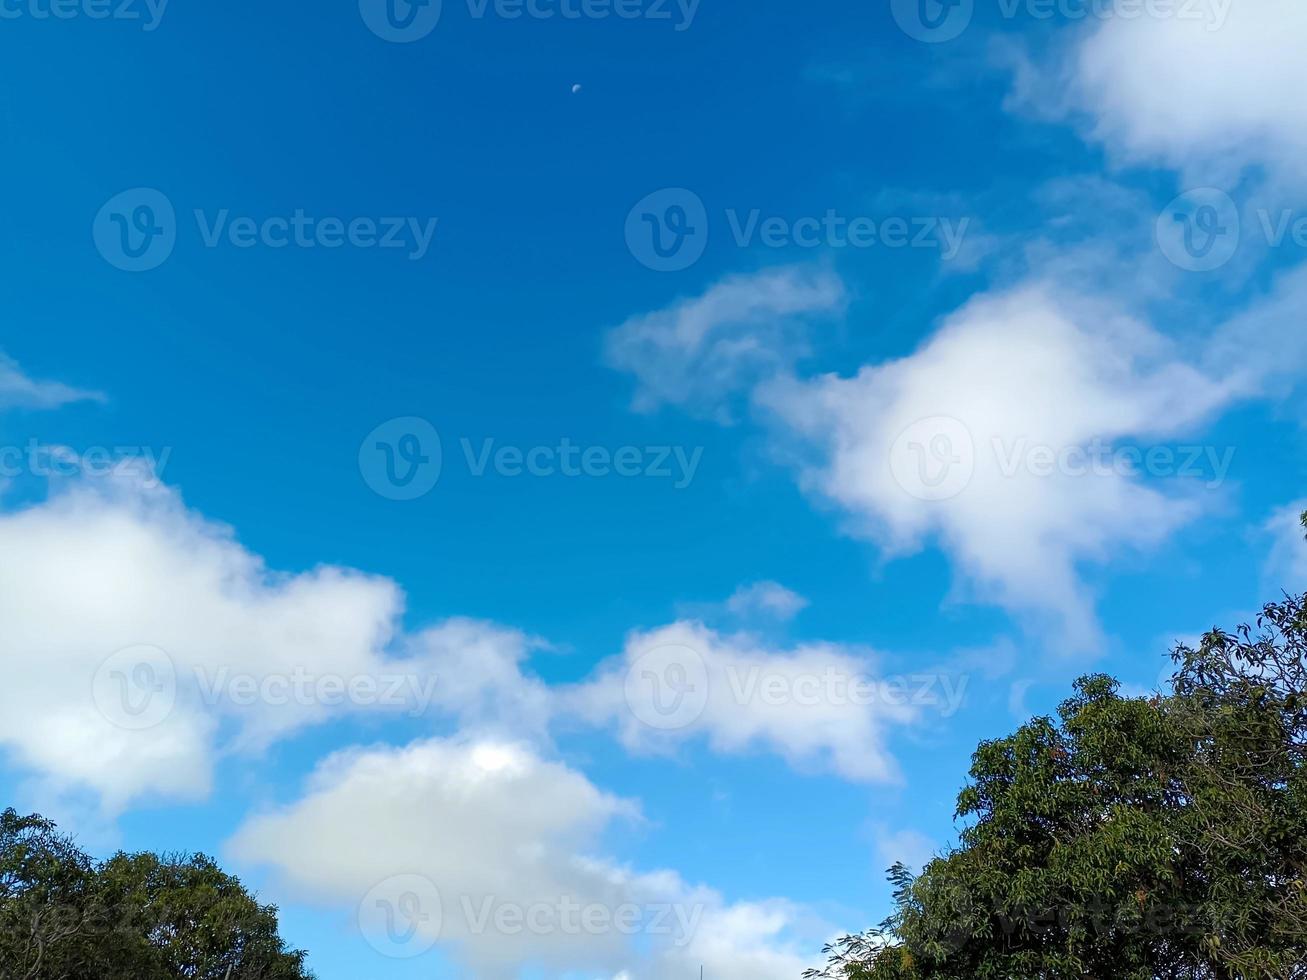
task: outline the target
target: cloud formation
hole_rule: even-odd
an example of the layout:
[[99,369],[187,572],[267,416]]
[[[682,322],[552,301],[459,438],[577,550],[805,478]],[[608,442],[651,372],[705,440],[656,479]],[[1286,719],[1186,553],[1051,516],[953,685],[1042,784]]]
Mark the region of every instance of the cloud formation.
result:
[[815,319],[838,313],[847,299],[842,281],[832,273],[817,268],[785,267],[752,275],[727,277],[701,295],[648,314],[632,317],[606,335],[605,357],[609,366],[633,374],[637,382],[633,408],[644,413],[668,404],[720,421],[730,421],[730,398],[759,379],[789,366],[808,350],[807,326]]
[[[980,294],[946,317],[912,354],[863,366],[851,375],[803,375],[791,369],[740,379],[779,459],[791,461],[801,485],[816,499],[836,508],[848,533],[874,541],[889,556],[909,554],[936,543],[951,555],[963,593],[1057,627],[1068,648],[1088,646],[1098,638],[1093,596],[1083,580],[1084,565],[1107,560],[1123,549],[1150,549],[1197,515],[1229,471],[1230,453],[1212,445],[1178,449],[1174,441],[1193,436],[1236,399],[1258,396],[1266,385],[1301,361],[1293,313],[1307,292],[1307,273],[1286,275],[1267,296],[1251,303],[1242,313],[1182,346],[1110,295],[1092,298],[1057,279],[1027,278],[1017,285]],[[655,376],[671,387],[679,365],[696,357],[698,340],[669,331],[639,367],[639,379]],[[784,324],[750,322],[751,338],[738,345],[758,350],[782,336],[782,349],[771,362],[793,364],[784,352],[801,343]],[[692,300],[631,322],[668,323],[701,302]],[[763,292],[788,276],[774,270],[759,277]],[[750,280],[734,276],[729,293],[748,295]],[[681,398],[669,391],[665,400],[679,402],[696,397],[692,381]],[[753,602],[762,594],[741,594],[738,603]]]
[[762,581],[739,587],[726,603],[727,610],[738,617],[746,618],[757,614],[783,621],[791,619],[810,604],[807,599],[782,585],[773,581]]
[[1023,58],[1018,62],[1014,92],[1016,105],[1037,108],[1045,116],[1080,119],[1089,138],[1105,146],[1119,164],[1160,165],[1181,173],[1189,183],[1215,183],[1230,190],[1246,167],[1266,167],[1278,177],[1300,185],[1307,177],[1307,108],[1296,93],[1302,39],[1307,32],[1307,8],[1295,0],[1202,0],[1193,4],[1171,4],[1169,16],[1109,16],[1076,28],[1069,52],[1058,52],[1057,60]]
[[799,770],[833,773],[856,782],[894,781],[899,773],[886,743],[890,729],[915,722],[925,707],[938,707],[936,701],[915,701],[912,693],[887,687],[869,650],[833,644],[806,644],[780,651],[748,635],[723,635],[696,621],[681,621],[647,632],[631,633],[621,654],[600,665],[591,679],[559,694],[569,713],[595,724],[615,727],[622,744],[632,751],[649,754],[670,753],[687,743],[703,740],[715,752],[731,755],[762,751],[777,754]]
[[[660,724],[648,692],[632,695],[624,672],[633,665],[618,657],[576,687],[548,686],[530,671],[528,662],[543,642],[497,624],[456,617],[410,633],[400,626],[405,596],[393,580],[330,565],[295,574],[271,570],[226,528],[187,508],[175,490],[127,474],[120,478],[72,481],[46,500],[0,514],[0,633],[8,679],[0,693],[0,744],[55,791],[90,789],[111,812],[139,798],[202,799],[210,792],[214,762],[224,753],[255,751],[308,727],[354,712],[421,718],[438,729],[549,745],[556,725],[615,726],[629,745],[643,745],[641,713]],[[687,642],[713,671],[713,699],[682,735],[703,732],[718,751],[769,750],[798,765],[861,780],[890,779],[895,769],[884,740],[890,725],[911,721],[914,712],[884,706],[769,699],[756,678],[816,676],[829,669],[868,679],[871,665],[863,652],[826,644],[780,651],[687,622],[664,627],[659,640]],[[788,616],[802,600],[781,587],[766,583],[737,595],[741,602]],[[649,638],[634,636],[622,656],[630,659]]]
[[405,660],[387,655],[403,600],[392,581],[328,566],[299,574],[274,573],[235,540],[230,530],[186,509],[175,492],[163,487],[151,490],[133,479],[77,482],[40,504],[0,514],[0,645],[4,650],[6,682],[0,690],[0,744],[59,788],[90,787],[113,809],[140,795],[194,799],[208,793],[215,754],[223,748],[257,747],[352,707],[420,712],[432,696],[430,682],[454,641],[483,649],[514,643],[509,635],[467,624],[449,625],[424,640],[429,658]]
[[78,389],[59,382],[35,380],[25,374],[17,362],[0,351],[0,409],[9,408],[54,409],[66,404],[81,401],[104,401],[104,396],[98,392]]
[[865,367],[851,377],[782,378],[759,389],[756,400],[780,425],[816,451],[799,473],[807,490],[839,506],[852,532],[877,542],[890,554],[910,553],[935,539],[948,550],[965,581],[983,598],[1020,611],[1053,613],[1069,637],[1087,641],[1095,634],[1093,603],[1076,570],[1081,561],[1107,558],[1116,548],[1154,545],[1199,510],[1179,491],[1163,491],[1121,465],[1094,466],[1094,453],[1122,442],[1164,439],[1188,433],[1231,397],[1227,387],[1186,362],[1179,350],[1149,326],[1109,307],[1038,285],[978,297],[953,314],[911,356]]
[[637,805],[602,792],[579,773],[524,746],[500,741],[431,739],[396,748],[350,749],[320,763],[301,798],[284,808],[249,819],[229,844],[238,860],[272,866],[287,887],[312,902],[356,909],[361,936],[387,955],[410,955],[440,941],[478,976],[502,980],[536,969],[549,976],[621,972],[632,980],[693,974],[702,963],[709,975],[727,980],[792,980],[806,965],[791,941],[803,912],[780,899],[729,904],[714,890],[686,883],[673,871],[636,872],[601,855],[596,841],[613,822],[639,819]]

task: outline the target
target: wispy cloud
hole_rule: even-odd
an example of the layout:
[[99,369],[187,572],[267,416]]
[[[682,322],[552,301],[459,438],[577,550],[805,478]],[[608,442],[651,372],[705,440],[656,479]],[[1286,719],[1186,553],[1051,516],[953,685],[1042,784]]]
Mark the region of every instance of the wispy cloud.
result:
[[0,408],[20,408],[53,409],[66,404],[82,401],[105,401],[105,396],[100,392],[80,389],[58,382],[36,380],[27,375],[13,359],[0,352]]
[[845,304],[845,289],[839,277],[824,270],[787,266],[756,274],[728,277],[699,296],[680,301],[664,309],[631,318],[610,332],[606,341],[606,359],[611,367],[634,374],[637,384],[633,408],[644,413],[668,404],[724,422],[731,419],[730,399],[762,378],[788,367],[807,351],[808,324],[815,318],[840,312]]
[[729,612],[741,618],[747,618],[759,614],[782,621],[790,620],[810,604],[806,598],[774,581],[762,581],[739,587],[727,601],[726,606]]

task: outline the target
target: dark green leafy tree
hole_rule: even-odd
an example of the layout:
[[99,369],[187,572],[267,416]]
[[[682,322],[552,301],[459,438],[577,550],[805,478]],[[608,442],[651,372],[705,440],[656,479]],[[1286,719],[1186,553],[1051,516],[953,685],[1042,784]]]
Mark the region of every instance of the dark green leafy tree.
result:
[[878,928],[834,944],[827,968],[807,975],[864,980],[932,978],[967,980],[1052,980],[1077,978],[1294,980],[1307,977],[1307,641],[1307,610],[1300,598],[1267,605],[1254,626],[1208,633],[1196,649],[1180,646],[1174,653],[1177,669],[1168,693],[1149,698],[1121,697],[1116,681],[1102,675],[1082,678],[1055,718],[1035,718],[1011,736],[982,744],[973,757],[970,783],[959,796],[957,814],[964,824],[957,847],[929,863],[915,880],[900,865],[892,869],[897,913]]
[[224,873],[206,856],[119,855],[96,864],[50,822],[38,816],[21,816],[11,809],[0,815],[0,980],[307,980],[303,952],[287,949],[277,932],[276,908],[259,904],[235,878]]

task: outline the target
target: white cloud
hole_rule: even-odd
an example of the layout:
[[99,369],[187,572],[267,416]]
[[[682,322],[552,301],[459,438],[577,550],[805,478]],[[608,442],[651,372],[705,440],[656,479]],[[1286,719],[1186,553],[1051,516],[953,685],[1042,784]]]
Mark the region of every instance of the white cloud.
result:
[[1307,335],[1302,328],[1303,311],[1307,309],[1307,265],[1301,265],[1278,277],[1269,290],[1216,328],[1199,346],[1202,362],[1208,374],[1222,376],[1229,387],[1249,397],[1272,397],[1282,395],[1301,381],[1307,362]]
[[593,678],[559,695],[570,713],[599,724],[615,724],[623,744],[634,752],[670,752],[683,743],[703,737],[716,752],[732,754],[763,750],[778,754],[798,769],[833,772],[853,781],[895,780],[898,771],[885,743],[888,728],[914,721],[920,709],[909,693],[888,688],[877,674],[869,651],[832,644],[807,644],[788,650],[773,650],[746,635],[724,636],[697,622],[679,622],[648,632],[631,634],[621,655],[600,667]]
[[739,587],[726,603],[728,611],[739,617],[747,617],[760,614],[780,620],[790,620],[809,605],[808,599],[773,581],[762,581]]
[[819,269],[788,267],[723,280],[702,295],[647,315],[633,317],[608,334],[605,355],[610,366],[632,373],[638,381],[633,408],[644,413],[668,403],[724,421],[729,418],[729,399],[759,378],[790,365],[806,351],[806,324],[814,318],[839,312],[846,299],[840,278]]
[[1148,326],[1106,307],[1034,285],[978,298],[955,313],[912,356],[864,368],[853,377],[778,380],[759,391],[758,402],[819,453],[802,468],[802,482],[812,492],[837,504],[850,518],[852,531],[881,543],[891,553],[911,552],[936,537],[983,597],[1017,609],[1055,613],[1072,640],[1094,635],[1092,602],[1076,574],[1079,561],[1110,557],[1117,548],[1154,544],[1198,511],[1193,501],[1162,492],[1119,470],[1081,473],[1087,459],[1076,454],[1093,443],[1168,437],[1184,433],[1231,397],[1227,388],[1184,362],[1175,348]]
[[[1048,274],[976,297],[949,316],[911,355],[865,366],[852,375],[802,376],[791,369],[734,379],[750,385],[753,409],[768,428],[773,454],[795,468],[804,489],[842,514],[847,532],[876,542],[888,556],[910,554],[937,543],[951,556],[964,593],[1058,627],[1068,650],[1097,640],[1094,600],[1083,579],[1085,566],[1155,546],[1217,498],[1232,461],[1231,449],[1194,440],[1211,419],[1237,400],[1266,397],[1295,383],[1307,358],[1300,322],[1307,291],[1307,267],[1291,270],[1227,321],[1198,330],[1188,323],[1183,346],[1128,310],[1157,306],[1155,289],[1128,284],[1115,289],[1127,264],[1150,282],[1152,266],[1109,246],[1091,221],[1091,244],[1101,252],[1090,264],[1054,230],[1038,263]],[[803,342],[783,316],[770,323],[763,303],[738,345],[760,351],[780,338],[773,365],[794,364],[787,353]],[[1087,194],[1111,203],[1115,222],[1138,197],[1082,180],[1048,190],[1054,195]],[[700,394],[694,377],[660,373],[661,400],[691,404]],[[682,308],[696,308],[720,292],[717,286],[702,297],[628,322],[674,324]],[[728,607],[736,611],[765,598],[767,585],[739,592]],[[1200,456],[1145,457],[1150,448],[1165,453],[1183,438]],[[747,294],[748,277],[729,279],[731,294]]]
[[545,644],[518,631],[475,620],[455,618],[418,633],[406,647],[405,662],[426,665],[440,680],[433,690],[433,705],[458,720],[460,727],[469,731],[538,738],[545,737],[553,712],[552,694],[548,686],[525,671],[526,660]]
[[[563,974],[626,969],[630,980],[658,980],[704,967],[723,980],[770,980],[797,976],[826,930],[792,939],[808,915],[781,899],[729,904],[713,889],[688,884],[672,871],[635,872],[600,854],[595,842],[615,820],[638,820],[638,808],[597,789],[583,775],[540,754],[561,708],[554,691],[526,673],[525,663],[538,641],[493,624],[455,618],[411,635],[399,630],[403,596],[392,581],[330,566],[299,574],[273,573],[226,529],[187,509],[173,490],[136,481],[108,479],[74,483],[47,501],[0,515],[0,653],[7,683],[0,689],[0,745],[55,790],[91,789],[110,814],[144,796],[192,800],[208,795],[218,754],[253,748],[348,710],[436,711],[461,725],[458,738],[422,740],[405,748],[350,749],[319,765],[303,798],[287,809],[248,821],[232,843],[239,858],[278,867],[289,884],[321,900],[356,905],[382,878],[407,872],[435,880],[448,903],[440,937],[484,977],[516,977],[530,963]],[[568,908],[638,916],[636,936],[627,928],[527,928],[508,934],[494,924],[504,907],[512,914],[569,914]],[[343,681],[330,700],[315,686],[308,701],[269,696],[268,680],[296,676]],[[394,677],[406,683],[394,704],[357,701],[350,680],[371,680],[374,699]]]
[[[248,820],[229,845],[237,859],[276,867],[287,887],[314,902],[364,908],[360,941],[376,939],[368,920],[374,901],[398,901],[400,889],[426,898],[412,921],[415,949],[437,941],[485,978],[508,978],[535,969],[550,975],[624,971],[632,980],[690,974],[702,963],[712,976],[726,980],[793,980],[806,965],[787,940],[801,915],[785,901],[728,904],[713,890],[689,885],[672,871],[634,872],[597,853],[597,839],[614,820],[639,818],[636,805],[600,791],[582,775],[523,746],[499,741],[425,740],[400,748],[352,749],[320,764],[303,797],[284,809]],[[413,887],[413,875],[426,879],[434,888]]]
[[1307,178],[1307,106],[1297,95],[1303,39],[1307,36],[1307,7],[1297,0],[1203,0],[1195,4],[1173,4],[1173,16],[1111,16],[1081,27],[1067,59],[1069,69],[1062,74],[1053,63],[1020,65],[1016,78],[1017,102],[1038,105],[1046,115],[1087,114],[1089,136],[1103,143],[1122,164],[1160,164],[1184,173],[1190,182],[1213,182],[1231,189],[1246,166],[1265,166],[1295,183]]
[[0,408],[22,408],[53,409],[69,403],[88,400],[102,401],[105,397],[97,392],[80,390],[58,382],[38,381],[28,377],[14,360],[0,352]]
[[[0,692],[0,742],[20,765],[48,781],[50,792],[90,788],[111,812],[142,796],[193,799],[208,795],[215,758],[224,753],[254,751],[301,729],[350,711],[389,712],[456,723],[462,732],[549,744],[551,727],[568,720],[604,724],[619,720],[627,742],[636,746],[639,724],[624,698],[622,676],[609,663],[581,686],[559,690],[530,675],[526,662],[542,642],[495,624],[455,618],[411,634],[399,627],[405,597],[394,581],[332,566],[292,575],[273,571],[235,540],[231,530],[187,509],[175,491],[129,473],[124,478],[76,481],[44,502],[0,514],[0,653],[7,680]],[[683,637],[702,650],[713,670],[715,693],[700,725],[720,751],[771,750],[803,768],[830,770],[854,779],[889,779],[894,768],[884,744],[884,728],[913,717],[906,707],[828,703],[768,703],[757,678],[819,676],[827,669],[865,676],[869,665],[859,652],[820,644],[779,652],[680,623],[660,631],[663,638]],[[785,616],[803,600],[771,582],[738,598]]]
[[[229,530],[187,510],[174,492],[120,479],[78,483],[43,503],[0,515],[0,652],[6,675],[0,690],[0,744],[57,787],[90,787],[113,809],[144,793],[192,799],[207,794],[215,753],[234,748],[253,748],[351,708],[418,713],[433,703],[473,723],[493,721],[488,698],[529,647],[525,637],[488,625],[455,620],[403,642],[406,653],[390,656],[403,599],[393,581],[328,566],[300,574],[274,573],[235,540]],[[539,696],[525,679],[499,701],[526,724],[537,724]]]

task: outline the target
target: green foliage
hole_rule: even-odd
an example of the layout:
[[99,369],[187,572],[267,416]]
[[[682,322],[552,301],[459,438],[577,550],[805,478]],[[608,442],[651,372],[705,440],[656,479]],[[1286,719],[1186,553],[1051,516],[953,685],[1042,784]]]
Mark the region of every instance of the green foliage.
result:
[[0,977],[4,980],[221,980],[307,980],[303,952],[287,950],[277,933],[276,908],[259,905],[232,876],[226,875],[206,856],[159,857],[152,854],[119,855],[97,865],[49,822],[38,816],[21,816],[11,809],[0,815]]
[[1121,697],[1116,681],[1102,675],[1082,678],[1056,718],[1036,717],[1011,736],[979,745],[956,815],[965,822],[957,848],[930,863],[914,881],[900,866],[892,870],[898,912],[878,929],[834,944],[828,969],[807,975],[870,980],[929,978],[969,980],[1054,980],[1058,978],[1277,978],[1307,978],[1307,660],[1307,612],[1300,598],[1266,606],[1255,627],[1208,633],[1196,650],[1181,645],[1174,654],[1178,669],[1168,694],[1149,698]]

